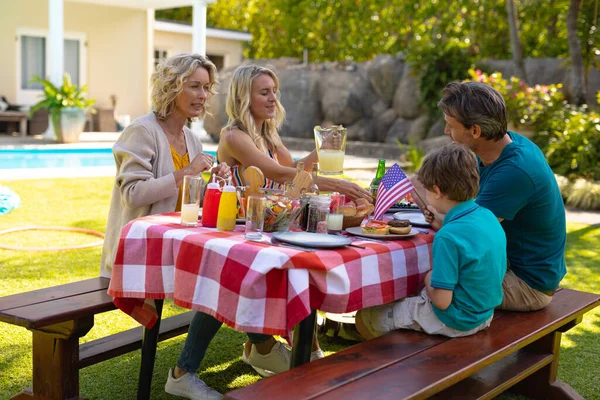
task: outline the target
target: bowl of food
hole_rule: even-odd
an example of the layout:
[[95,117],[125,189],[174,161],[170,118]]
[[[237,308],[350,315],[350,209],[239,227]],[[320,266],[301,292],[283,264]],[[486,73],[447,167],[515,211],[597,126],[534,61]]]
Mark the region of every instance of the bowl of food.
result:
[[264,223],[263,232],[275,232],[288,231],[294,222],[298,217],[302,209],[307,204],[309,197],[302,197],[298,199],[291,199],[281,195],[271,194],[267,194],[264,211]]

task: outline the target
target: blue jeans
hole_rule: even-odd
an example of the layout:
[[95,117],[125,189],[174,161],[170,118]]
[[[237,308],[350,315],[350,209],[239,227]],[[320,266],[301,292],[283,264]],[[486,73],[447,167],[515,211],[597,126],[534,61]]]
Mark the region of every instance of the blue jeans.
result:
[[[178,360],[177,365],[180,369],[194,374],[198,369],[205,355],[207,349],[210,343],[220,328],[222,323],[212,316],[201,312],[196,312],[190,324],[184,347]],[[254,344],[264,343],[273,336],[253,333],[247,333],[248,339]]]

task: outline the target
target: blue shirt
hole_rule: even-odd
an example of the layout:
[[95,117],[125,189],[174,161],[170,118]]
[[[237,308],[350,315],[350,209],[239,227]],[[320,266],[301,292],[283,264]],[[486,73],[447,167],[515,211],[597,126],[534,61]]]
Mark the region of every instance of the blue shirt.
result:
[[565,253],[566,239],[566,223],[564,205],[555,177],[544,156],[538,147],[528,139],[512,132],[508,132],[513,142],[506,146],[497,160],[488,166],[484,166],[479,159],[480,179],[480,187],[476,203],[489,209],[499,218],[503,218],[502,224],[507,240],[507,255],[511,270],[531,287],[540,291],[555,290],[566,273]]
[[434,237],[432,256],[433,266],[431,278],[431,286],[440,289],[453,290],[451,305],[445,310],[441,310],[432,304],[436,316],[446,325],[457,330],[466,331],[478,327],[493,315],[494,308],[500,305],[503,297],[502,284],[507,267],[506,256],[506,240],[504,232],[497,219],[490,211],[476,204],[473,199],[454,206],[446,215],[442,227]]

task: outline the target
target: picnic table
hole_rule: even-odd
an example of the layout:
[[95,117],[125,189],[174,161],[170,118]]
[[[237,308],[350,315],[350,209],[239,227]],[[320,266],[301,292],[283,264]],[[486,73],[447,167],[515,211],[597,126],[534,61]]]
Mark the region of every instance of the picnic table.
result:
[[[248,332],[289,336],[293,328],[304,319],[309,326],[303,330],[311,336],[299,334],[297,342],[311,343],[314,329],[314,310],[343,313],[389,302],[417,293],[431,267],[431,253],[433,234],[420,234],[408,240],[394,240],[380,242],[356,241],[366,248],[345,247],[334,249],[318,249],[312,252],[248,241],[243,238],[244,227],[240,225],[232,232],[222,232],[210,228],[180,226],[180,213],[168,213],[139,218],[127,224],[122,231],[108,294],[113,296],[115,305],[146,327],[151,328],[160,318],[155,301],[170,298],[179,306],[207,313],[237,330]],[[309,360],[310,348],[301,350],[303,355],[299,356],[294,345],[293,367]]]

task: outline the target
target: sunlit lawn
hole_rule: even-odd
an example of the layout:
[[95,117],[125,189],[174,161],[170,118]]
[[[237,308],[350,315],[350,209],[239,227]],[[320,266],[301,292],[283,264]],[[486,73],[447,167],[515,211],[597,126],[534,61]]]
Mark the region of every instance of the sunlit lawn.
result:
[[[0,182],[14,190],[21,196],[22,206],[5,216],[0,216],[0,230],[30,225],[83,227],[104,232],[113,178],[88,178],[84,179],[49,179]],[[99,271],[100,247],[90,249],[59,252],[32,252],[0,250],[1,296],[52,286],[97,276]],[[570,384],[586,399],[600,399],[600,307],[586,315],[583,322],[563,337],[559,378]],[[254,382],[260,378],[252,369],[241,361],[241,347],[246,335],[224,327],[212,343],[202,365],[201,378],[216,389],[225,392]],[[81,373],[81,394],[91,399],[123,400],[135,398],[140,352],[134,352],[84,369]],[[600,226],[568,224],[568,274],[561,286],[575,289],[600,293]],[[31,333],[22,328],[0,322],[0,399],[7,399],[22,389],[31,385]],[[0,243],[36,247],[87,243],[98,239],[93,236],[46,231],[33,231],[0,236]],[[159,344],[153,384],[152,399],[173,399],[163,389],[169,367],[174,365],[182,347],[185,335]],[[95,328],[82,340],[87,341],[136,326],[136,322],[118,310],[96,316]],[[320,341],[325,351],[336,351],[353,343],[346,340],[320,336]],[[167,303],[164,313],[170,315],[186,311]]]

